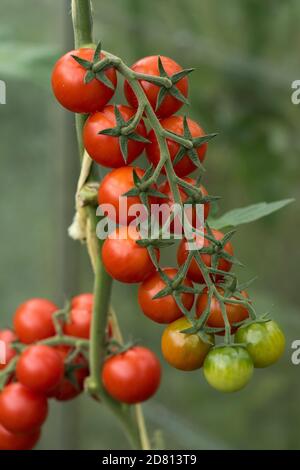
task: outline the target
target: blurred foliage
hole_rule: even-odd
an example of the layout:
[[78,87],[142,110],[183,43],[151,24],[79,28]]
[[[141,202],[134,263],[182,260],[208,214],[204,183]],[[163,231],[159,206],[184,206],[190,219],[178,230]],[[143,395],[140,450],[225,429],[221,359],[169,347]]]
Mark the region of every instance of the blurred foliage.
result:
[[[262,221],[241,227],[235,237],[236,253],[248,268],[238,270],[242,281],[258,274],[259,278],[251,292],[261,312],[271,309],[287,333],[287,352],[280,364],[268,370],[257,371],[249,387],[237,395],[221,395],[209,388],[199,371],[183,374],[164,365],[164,377],[158,396],[144,406],[152,433],[159,427],[167,448],[299,449],[299,370],[290,360],[290,343],[300,337],[298,288],[299,278],[298,256],[299,210],[299,108],[290,102],[291,84],[300,74],[298,49],[300,1],[260,0],[229,0],[225,3],[218,0],[164,0],[117,0],[110,2],[94,0],[96,39],[101,39],[105,47],[132,63],[141,56],[160,53],[172,57],[184,66],[197,68],[190,80],[191,109],[185,109],[210,132],[218,131],[219,135],[210,146],[206,162],[207,173],[205,183],[211,193],[221,195],[220,213],[264,200],[270,201],[293,197],[297,202]],[[46,296],[62,304],[65,297],[80,290],[90,290],[92,278],[84,249],[67,239],[66,230],[73,216],[73,196],[78,168],[72,116],[58,107],[50,92],[50,69],[60,52],[73,47],[68,0],[2,0],[0,24],[0,78],[7,82],[7,105],[0,106],[1,128],[1,212],[0,281],[2,296],[2,325],[8,325],[17,304],[30,296]],[[85,396],[76,402],[62,406],[54,404],[39,448],[126,448],[127,444],[113,417]],[[136,299],[136,288],[115,283],[113,300],[127,337],[137,337],[160,354],[159,343],[162,327],[149,322],[139,312]],[[171,248],[164,256],[165,263],[174,264],[174,252]]]

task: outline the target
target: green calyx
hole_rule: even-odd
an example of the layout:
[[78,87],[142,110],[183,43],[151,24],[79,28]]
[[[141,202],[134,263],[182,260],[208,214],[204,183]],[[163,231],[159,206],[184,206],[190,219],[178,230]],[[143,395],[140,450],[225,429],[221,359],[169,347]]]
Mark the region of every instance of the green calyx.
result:
[[[86,70],[86,73],[84,79],[85,84],[89,84],[92,80],[96,79],[101,82],[110,89],[114,90],[115,88],[113,84],[109,79],[105,73],[105,70],[111,66],[110,62],[105,59],[100,60],[99,64],[99,59],[101,56],[101,42],[99,42],[95,50],[92,62],[74,55],[72,55],[73,59]],[[94,67],[97,63],[97,68]],[[102,61],[102,67],[100,66]]]

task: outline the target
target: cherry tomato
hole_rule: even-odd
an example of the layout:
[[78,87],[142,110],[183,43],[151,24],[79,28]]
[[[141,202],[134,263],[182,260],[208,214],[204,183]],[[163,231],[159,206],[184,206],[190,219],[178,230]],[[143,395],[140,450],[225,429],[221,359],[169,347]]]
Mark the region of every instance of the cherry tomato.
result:
[[[131,226],[129,227],[121,226],[114,231],[105,241],[102,248],[102,259],[106,270],[111,277],[119,281],[127,283],[136,283],[141,282],[149,275],[155,271],[155,267],[146,248],[137,244],[136,241],[140,239],[140,234],[135,227]],[[159,252],[157,249],[157,256],[159,260]]]
[[92,311],[93,305],[93,294],[91,293],[84,293],[73,297],[71,303],[71,307],[80,309],[82,308],[86,308]]
[[[99,186],[98,197],[98,204],[109,204],[113,206],[115,210],[115,217],[112,219],[118,224],[127,225],[136,218],[137,208],[132,208],[133,205],[141,205],[142,202],[139,196],[125,196],[123,195],[135,187],[133,176],[134,171],[140,179],[144,176],[145,172],[143,169],[137,167],[123,166],[112,171],[106,175]],[[148,215],[146,208],[139,212],[139,220],[144,220]],[[148,199],[149,204],[154,204],[157,202],[155,197],[150,196]],[[129,215],[130,208],[134,210],[133,215]]]
[[[114,110],[114,106],[110,105],[104,107],[101,111],[91,115],[86,122],[83,132],[84,145],[91,158],[104,167],[117,168],[133,162],[143,151],[146,143],[128,139],[128,151],[127,162],[125,163],[120,147],[118,137],[101,134],[98,133],[105,129],[116,127],[116,119]],[[127,121],[136,113],[134,109],[124,105],[117,105],[118,108],[124,120]],[[145,138],[147,135],[146,127],[142,119],[136,128],[135,132]]]
[[[187,275],[192,281],[200,283],[205,283],[200,269],[194,258],[189,267]],[[189,252],[188,243],[186,239],[182,239],[177,252],[177,260],[179,265],[184,264]],[[228,272],[231,269],[232,263],[224,258],[220,258],[218,262],[217,269]],[[211,254],[201,254],[201,258],[207,267],[211,267]],[[228,242],[224,245],[224,249],[228,254],[232,256],[233,252],[232,244]],[[220,240],[223,238],[224,234],[216,230],[211,230],[216,240]],[[203,247],[207,247],[211,246],[211,242],[205,238]],[[200,239],[196,239],[195,243],[200,245]],[[221,276],[217,275],[216,280],[221,279]],[[205,234],[207,233],[205,228],[204,233]]]
[[[155,133],[152,128],[147,136],[151,143],[146,145],[146,151],[149,161],[156,167],[160,159],[160,150]],[[171,116],[171,117],[161,120],[162,127],[167,130],[182,136],[184,131],[183,124],[184,118],[181,116]],[[173,168],[178,176],[185,176],[193,172],[196,168],[195,164],[191,160],[187,153]],[[193,138],[205,136],[204,130],[194,121],[190,119],[187,119],[189,129]],[[177,142],[168,138],[167,143],[171,159],[173,161],[179,150],[180,146]],[[195,149],[198,155],[200,162],[204,160],[207,148],[207,144],[205,143]]]
[[[171,210],[174,203],[174,199],[173,194],[168,181],[167,180],[159,186],[159,192],[166,194],[166,199],[160,199],[161,204],[168,204]],[[190,223],[195,227],[197,222],[199,227],[201,222],[200,218],[197,221],[197,212],[195,208],[185,208],[185,215]],[[182,225],[180,217],[176,216],[170,225],[170,232],[173,233],[182,233]],[[190,198],[185,191],[181,186],[179,189],[181,200],[184,204]],[[210,208],[210,203],[206,202],[203,209],[204,220],[206,220],[208,216]],[[196,180],[186,177],[185,176],[184,180],[188,183],[194,186],[196,185]],[[208,195],[207,191],[203,185],[201,185],[197,188],[200,189],[203,197]],[[192,204],[192,202],[188,202],[188,204]],[[162,221],[163,224],[166,221]]]
[[16,336],[11,330],[7,329],[3,329],[5,330],[0,330],[0,341],[3,341],[5,345],[5,364],[0,364],[0,370],[5,368],[7,365],[16,354],[16,351],[9,345],[18,338]]
[[[211,300],[210,313],[206,323],[207,326],[214,328],[224,328],[225,326],[220,305],[218,300],[214,295]],[[226,311],[227,315],[230,325],[241,322],[249,317],[248,311],[243,305],[239,304],[230,303],[226,303]],[[206,287],[198,297],[196,304],[196,313],[197,317],[200,317],[206,309],[208,298],[208,290]],[[241,291],[241,294],[246,298],[248,298],[248,294],[244,291]],[[220,294],[224,294],[224,290],[221,288],[217,288]],[[237,329],[233,327],[230,329],[232,334]],[[237,297],[231,295],[230,299],[237,299]],[[224,332],[221,332],[220,335],[224,335]]]
[[[170,76],[182,70],[182,67],[170,58],[164,56],[150,56],[142,58],[131,67],[135,72],[149,75],[158,76],[160,75],[159,71],[158,62],[159,57],[160,57],[164,68],[167,74]],[[182,102],[169,94],[167,94],[163,100],[156,113],[160,118],[167,117],[175,113],[183,106]],[[140,80],[140,83],[153,109],[156,109],[157,98],[160,90],[160,87],[144,80]],[[134,107],[138,105],[136,97],[132,89],[127,81],[124,82],[124,90],[126,98],[129,104]],[[188,80],[186,76],[177,82],[176,87],[186,98],[188,94]]]
[[36,392],[47,394],[57,387],[64,375],[64,366],[62,358],[56,350],[46,345],[39,344],[41,345],[32,345],[23,351],[18,360],[16,370],[16,375],[19,382]]
[[85,379],[88,377],[89,373],[88,364],[86,359],[80,354],[75,357],[68,365],[66,362],[67,357],[72,351],[71,347],[66,346],[60,346],[56,348],[65,364],[65,373],[64,377],[56,388],[50,395],[59,401],[67,401],[72,399],[76,397],[83,391]]
[[[52,74],[52,87],[55,96],[62,106],[71,111],[77,113],[91,113],[99,110],[103,108],[113,96],[117,83],[117,77],[115,69],[110,68],[105,71],[106,78],[111,81],[114,88],[113,90],[95,78],[90,83],[86,84],[84,80],[87,70],[75,60],[72,56],[73,55],[92,62],[95,50],[91,48],[82,48],[77,50],[73,50],[62,56],[55,64]],[[102,53],[101,58],[105,57]]]
[[248,351],[256,368],[261,368],[269,366],[278,361],[284,352],[285,346],[285,337],[278,324],[274,321],[271,320],[264,323],[252,323],[239,328],[235,336],[235,341],[239,343],[245,343]]
[[235,392],[245,387],[252,377],[253,371],[253,363],[249,354],[245,348],[238,346],[223,346],[211,350],[206,357],[204,363],[204,374],[206,379],[211,386],[221,392]]
[[39,429],[30,433],[22,434],[15,434],[9,431],[4,427],[0,423],[0,450],[30,450],[34,448],[38,441],[41,433]]
[[[211,347],[211,345],[203,341],[198,334],[188,334],[182,333],[182,331],[191,327],[192,325],[186,317],[182,317],[167,326],[163,333],[161,343],[162,353],[166,361],[172,366],[180,370],[189,371],[202,367],[205,358]],[[213,345],[213,338],[210,334],[208,338]]]
[[150,398],[157,390],[160,383],[161,373],[161,369],[159,361],[155,354],[147,348],[136,346],[124,352],[111,357],[106,360],[102,372],[102,380],[105,388],[109,394],[117,400],[129,404],[140,403]]
[[15,313],[13,321],[15,331],[20,341],[26,344],[29,344],[46,338],[55,335],[55,330],[53,322],[53,313],[57,311],[58,307],[47,299],[34,298],[25,302],[18,307]]
[[31,432],[38,429],[42,425],[46,418],[48,413],[48,406],[46,397],[26,387],[20,383],[12,383],[5,386],[0,395],[0,423],[9,431],[15,433],[24,433]]
[[[173,296],[171,294],[157,299],[152,298],[160,291],[166,287],[166,283],[157,272],[146,278],[146,279],[140,286],[138,292],[138,299],[140,307],[145,315],[157,323],[171,323],[183,315],[182,312],[176,303]],[[194,301],[194,293],[181,293],[181,300],[186,309],[189,310],[192,308]],[[179,270],[172,268],[166,268],[162,270],[172,281],[175,277]],[[190,287],[194,287],[190,281],[185,279],[183,285]]]

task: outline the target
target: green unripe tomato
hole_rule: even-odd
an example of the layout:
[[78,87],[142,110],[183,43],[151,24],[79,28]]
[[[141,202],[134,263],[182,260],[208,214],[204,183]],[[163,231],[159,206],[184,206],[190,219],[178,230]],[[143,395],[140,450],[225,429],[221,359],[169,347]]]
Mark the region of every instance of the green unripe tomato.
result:
[[240,346],[223,346],[211,350],[206,357],[204,364],[204,375],[209,384],[214,388],[222,392],[235,392],[245,387],[252,377],[253,371],[253,363],[249,354],[245,348]]
[[235,339],[236,343],[245,343],[248,351],[256,368],[261,368],[269,366],[278,361],[285,349],[285,337],[282,331],[276,322],[272,320],[264,323],[252,323],[241,328],[236,332]]

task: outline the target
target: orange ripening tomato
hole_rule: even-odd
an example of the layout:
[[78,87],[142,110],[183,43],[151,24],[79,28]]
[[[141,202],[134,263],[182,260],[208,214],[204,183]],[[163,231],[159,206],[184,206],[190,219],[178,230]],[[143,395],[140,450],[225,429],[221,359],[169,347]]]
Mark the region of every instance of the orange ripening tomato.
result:
[[[145,147],[145,143],[128,138],[127,152],[128,151],[127,161],[125,163],[121,150],[118,136],[112,136],[98,133],[103,130],[116,127],[116,118],[113,105],[109,105],[104,107],[101,111],[91,115],[87,120],[84,127],[83,134],[84,145],[90,157],[99,164],[105,167],[112,168],[117,168],[133,162],[143,151]],[[117,107],[121,115],[126,122],[136,114],[134,109],[124,105],[118,105]],[[147,131],[143,120],[141,120],[137,126],[134,132],[145,138],[147,137]]]
[[[138,292],[138,302],[144,314],[157,323],[171,323],[183,315],[183,313],[178,306],[174,298],[171,294],[157,299],[152,298],[160,291],[166,287],[166,283],[157,272],[146,278],[146,279],[140,286]],[[186,309],[189,310],[192,308],[194,301],[194,293],[181,293],[181,300]],[[179,270],[173,268],[164,268],[163,271],[172,281],[175,277]],[[193,284],[186,278],[183,283],[184,286],[193,287]]]
[[[155,267],[149,255],[147,248],[141,246],[136,243],[136,241],[141,239],[140,234],[135,227],[131,226],[130,227],[120,226],[105,240],[102,249],[102,260],[106,270],[112,278],[125,283],[135,283],[142,282],[144,279],[155,271]],[[156,250],[158,260],[159,258],[159,250]]]
[[[165,97],[156,111],[157,96],[160,90],[160,87],[152,83],[145,80],[140,80],[140,83],[152,107],[160,118],[165,118],[175,113],[183,106],[183,102],[168,94]],[[149,75],[160,76],[158,62],[159,56],[166,73],[170,76],[182,70],[182,67],[173,60],[167,57],[154,55],[142,58],[131,67],[135,72]],[[124,86],[124,90],[126,98],[129,104],[134,107],[139,106],[135,95],[129,83],[125,81]],[[188,80],[186,76],[176,83],[177,88],[185,98],[188,94]]]
[[[146,145],[146,151],[148,160],[156,167],[160,159],[160,150],[156,136],[152,128],[147,136],[151,143]],[[184,132],[184,120],[183,116],[171,116],[171,117],[161,120],[162,127],[166,130],[182,136]],[[194,171],[197,168],[186,153],[179,162],[175,164],[174,169],[177,175],[181,177],[188,175]],[[187,121],[191,134],[193,138],[201,137],[205,135],[204,130],[194,121],[188,118]],[[180,148],[180,144],[169,138],[167,138],[167,144],[172,161],[174,160]],[[207,144],[205,143],[195,149],[198,155],[200,162],[203,162],[207,149]],[[163,173],[166,173],[163,168]]]
[[[214,328],[224,328],[225,326],[220,305],[219,302],[215,296],[213,296],[211,302],[210,309],[210,313],[206,323],[207,326]],[[244,305],[231,303],[226,303],[226,311],[229,322],[231,326],[235,323],[238,323],[242,321],[247,319],[249,315],[248,311]],[[196,314],[199,318],[203,313],[207,305],[208,297],[208,291],[206,287],[204,290],[198,297],[196,305]],[[248,298],[248,295],[246,291],[240,291],[244,298]],[[223,295],[224,293],[224,289],[217,287],[218,291]],[[231,327],[231,333],[233,334],[237,328]],[[226,332],[221,332],[216,334],[224,335]],[[228,300],[232,299],[236,299],[238,298],[233,296]]]
[[112,397],[121,402],[129,404],[133,404],[142,402],[150,398],[157,390],[159,386],[161,377],[161,369],[159,360],[152,351],[144,347],[136,346],[122,353],[117,354],[107,359],[102,370],[102,379],[105,389]]
[[36,298],[28,300],[19,306],[16,311],[13,318],[14,328],[17,336],[22,343],[29,344],[52,336],[55,334],[55,330],[53,322],[53,314],[59,309],[56,305],[46,299]]
[[[86,84],[84,80],[87,70],[75,60],[72,56],[76,56],[88,61],[93,61],[95,50],[91,48],[79,48],[81,49],[71,51],[61,57],[55,64],[52,74],[52,88],[55,96],[62,106],[71,111],[77,113],[92,113],[101,109],[107,104],[114,94],[117,83],[117,75],[114,68],[110,68],[105,71],[106,78],[112,83],[114,89],[110,88],[99,80],[95,78]],[[105,58],[104,54],[101,53],[99,59]]]
[[[199,267],[195,259],[193,259],[190,264],[187,275],[189,279],[195,282],[200,283],[204,283],[203,276]],[[184,263],[188,255],[189,251],[188,243],[186,239],[182,239],[177,252],[177,261],[180,266]],[[231,268],[232,264],[230,261],[220,258],[218,262],[217,269],[228,272]],[[200,256],[207,267],[211,267],[211,254],[201,254]],[[224,247],[224,249],[229,255],[233,256],[233,250],[231,242],[227,242]],[[216,230],[212,230],[213,236],[217,239],[215,240],[220,240],[224,237],[223,233]],[[204,247],[210,247],[212,242],[205,238],[204,241]],[[218,280],[222,279],[222,276],[218,275],[216,277],[217,281]],[[200,243],[200,239],[196,239],[195,243],[197,244]],[[205,228],[204,233],[205,234],[207,233]]]
[[[118,224],[127,225],[135,219],[136,215],[129,215],[130,208],[136,212],[133,207],[135,205],[141,205],[142,201],[138,195],[134,196],[125,196],[123,195],[135,187],[133,176],[134,170],[136,174],[140,179],[144,176],[145,171],[139,167],[123,166],[112,171],[105,176],[100,184],[98,192],[98,201],[99,205],[104,204],[111,204],[115,209],[115,217],[114,221]],[[140,220],[145,220],[148,215],[146,206],[138,215]],[[157,202],[156,198],[150,196],[148,199],[149,204],[154,204]],[[127,210],[123,213],[122,208],[127,206]]]

